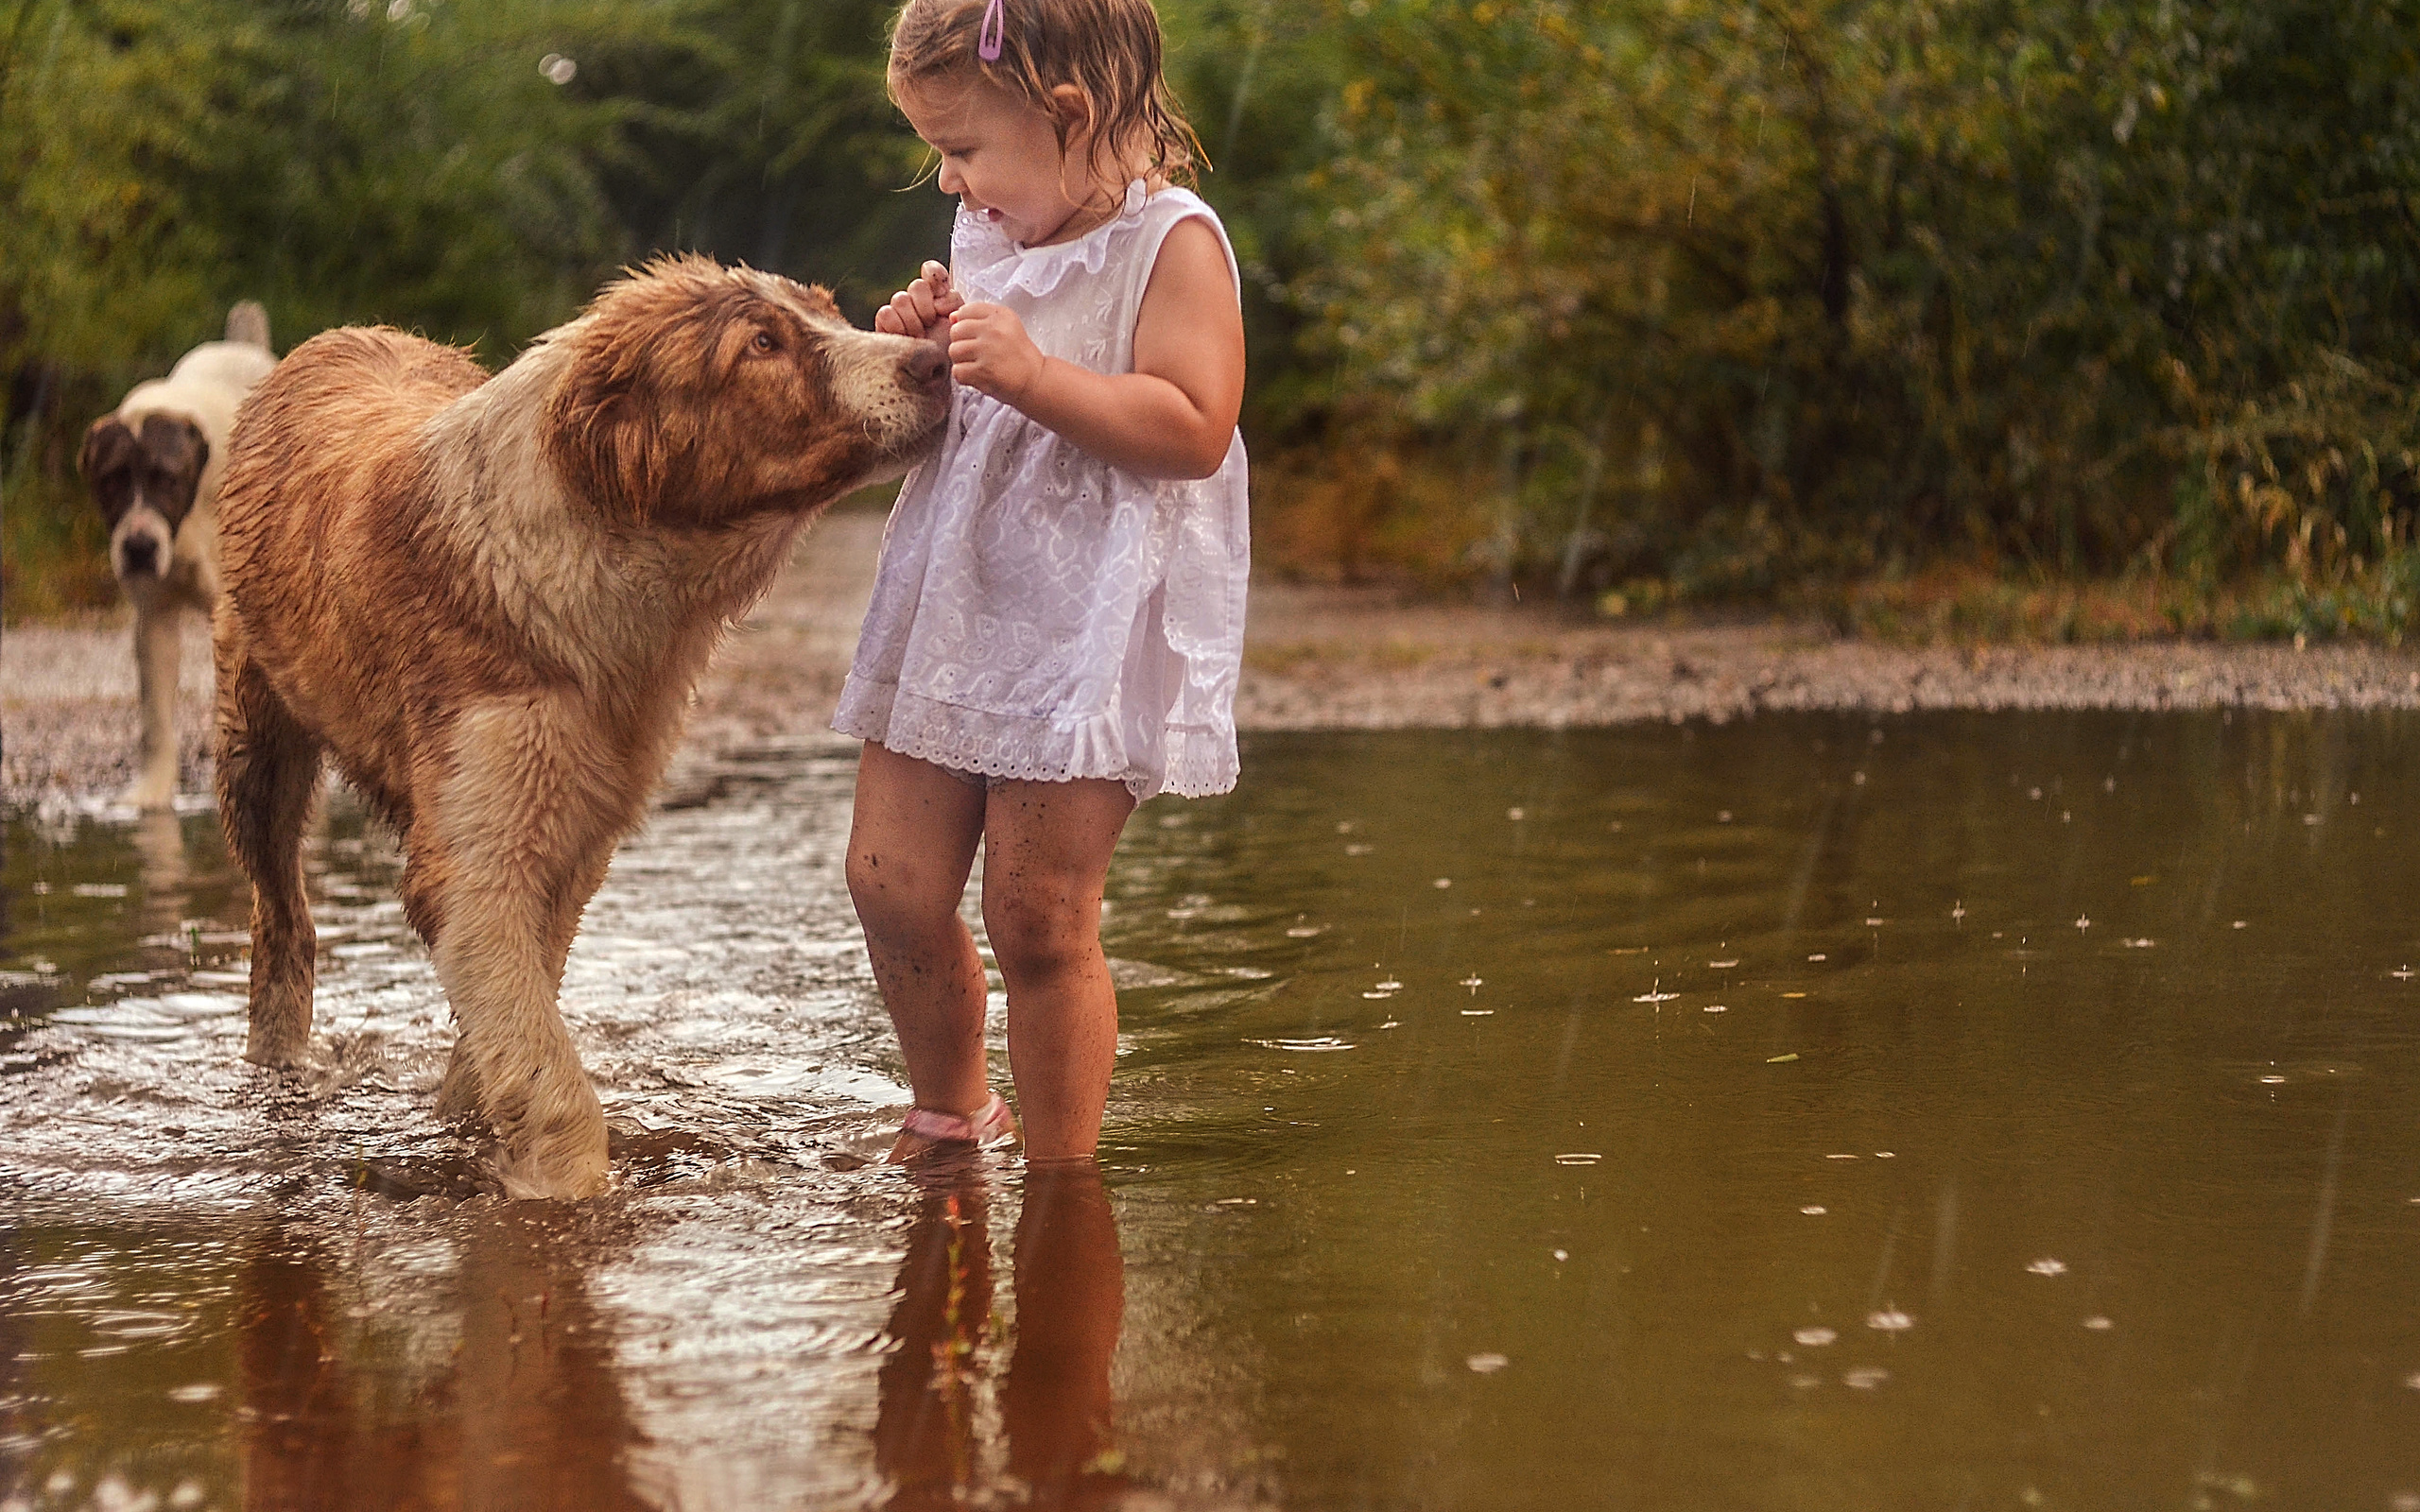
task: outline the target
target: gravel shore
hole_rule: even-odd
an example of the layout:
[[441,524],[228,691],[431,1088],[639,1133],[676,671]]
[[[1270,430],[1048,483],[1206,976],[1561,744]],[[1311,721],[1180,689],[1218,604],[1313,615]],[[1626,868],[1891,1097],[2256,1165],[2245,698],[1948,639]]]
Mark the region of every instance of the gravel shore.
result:
[[[1237,719],[1244,730],[1571,727],[1645,720],[1727,719],[1767,710],[2341,708],[2420,708],[2420,652],[2368,646],[2288,646],[2160,641],[2104,646],[1909,647],[1841,639],[1819,625],[1790,622],[1717,625],[1607,624],[1549,607],[1494,609],[1408,602],[1391,590],[1255,584]],[[763,745],[822,745],[868,596],[883,516],[856,509],[828,518],[804,539],[793,565],[727,645],[700,691],[687,740],[666,786],[674,800],[709,782],[723,754]],[[0,637],[0,805],[103,799],[131,780],[136,681],[125,620],[12,628]],[[180,677],[183,789],[206,794],[210,672],[206,629],[191,626]]]

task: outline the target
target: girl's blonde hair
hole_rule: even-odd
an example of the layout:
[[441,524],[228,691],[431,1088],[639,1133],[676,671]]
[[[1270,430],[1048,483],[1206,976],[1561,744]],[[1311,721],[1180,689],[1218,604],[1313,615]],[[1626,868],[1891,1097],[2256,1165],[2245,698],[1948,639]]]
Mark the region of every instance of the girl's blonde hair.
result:
[[894,94],[901,84],[975,74],[1051,114],[1063,157],[1067,149],[1068,126],[1052,106],[1050,90],[1071,84],[1083,94],[1094,114],[1089,155],[1096,177],[1103,157],[1148,144],[1149,167],[1171,182],[1197,183],[1196,164],[1208,165],[1198,138],[1162,74],[1162,33],[1150,0],[1002,0],[999,57],[986,61],[978,53],[979,33],[989,0],[906,0],[892,24],[887,82]]

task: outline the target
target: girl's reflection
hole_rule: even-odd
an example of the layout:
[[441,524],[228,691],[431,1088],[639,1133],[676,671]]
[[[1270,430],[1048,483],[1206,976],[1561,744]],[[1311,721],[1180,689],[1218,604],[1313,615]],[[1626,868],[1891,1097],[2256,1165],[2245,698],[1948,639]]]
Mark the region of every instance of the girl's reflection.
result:
[[920,1172],[921,1204],[900,1276],[901,1298],[889,1329],[900,1346],[881,1369],[876,1461],[895,1486],[894,1512],[959,1506],[967,1491],[988,1479],[986,1443],[998,1426],[1005,1429],[1008,1472],[1028,1487],[1028,1506],[1075,1509],[1110,1506],[1127,1486],[1112,1445],[1110,1367],[1122,1319],[1123,1274],[1115,1219],[1098,1164],[1089,1160],[1028,1165],[1013,1249],[1016,1313],[1015,1338],[994,1420],[988,1410],[987,1364],[994,1327],[986,1175],[970,1161]]

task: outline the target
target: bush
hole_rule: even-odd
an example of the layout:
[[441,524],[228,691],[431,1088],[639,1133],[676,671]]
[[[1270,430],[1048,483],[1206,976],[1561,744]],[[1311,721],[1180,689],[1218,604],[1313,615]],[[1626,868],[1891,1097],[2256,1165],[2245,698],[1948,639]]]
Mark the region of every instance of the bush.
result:
[[2408,537],[2416,504],[2411,378],[2420,366],[2420,7],[2408,0],[1794,0],[1790,3],[1355,0],[1330,8],[1354,71],[1330,107],[1337,154],[1305,178],[1300,214],[1317,250],[1291,285],[1347,398],[1448,456],[1464,487],[1500,499],[1503,570],[1604,584],[1645,572],[1736,594],[1949,557],[2076,574],[2159,564],[2215,574],[2274,562],[2298,577],[2355,569]]

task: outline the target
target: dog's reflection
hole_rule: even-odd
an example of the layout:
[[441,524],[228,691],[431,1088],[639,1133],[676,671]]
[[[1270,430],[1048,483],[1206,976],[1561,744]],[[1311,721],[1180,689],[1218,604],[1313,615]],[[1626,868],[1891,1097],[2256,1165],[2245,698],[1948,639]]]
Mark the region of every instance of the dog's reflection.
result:
[[653,1506],[628,1485],[626,1451],[637,1436],[619,1389],[611,1339],[588,1304],[575,1245],[545,1213],[517,1204],[468,1226],[458,1256],[459,1335],[449,1361],[428,1375],[415,1372],[379,1345],[375,1318],[358,1320],[332,1299],[328,1278],[337,1268],[325,1246],[281,1226],[270,1226],[252,1244],[239,1279],[240,1451],[247,1512],[414,1512],[423,1508],[606,1512]]
[[[1073,1509],[1112,1506],[1126,1489],[1112,1440],[1110,1368],[1123,1316],[1123,1273],[1115,1218],[1098,1164],[1088,1160],[1028,1167],[1012,1251],[1016,1333],[997,1405],[1010,1474],[1028,1487],[1028,1506]],[[901,1298],[889,1328],[898,1346],[881,1370],[875,1445],[878,1465],[894,1485],[893,1512],[959,1506],[987,1474],[987,1366],[995,1328],[987,1182],[981,1172],[963,1165],[922,1174],[923,1195],[900,1277]]]
[[130,831],[142,883],[142,922],[147,934],[173,934],[192,909],[191,885],[194,868],[188,857],[182,819],[174,811],[153,810],[143,813]]

